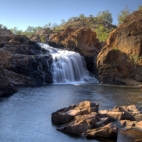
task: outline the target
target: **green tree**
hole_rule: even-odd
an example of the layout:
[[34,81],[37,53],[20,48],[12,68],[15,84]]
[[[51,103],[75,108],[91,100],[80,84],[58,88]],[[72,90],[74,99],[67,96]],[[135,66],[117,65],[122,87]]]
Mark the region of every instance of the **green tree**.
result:
[[121,10],[120,14],[118,16],[118,24],[122,24],[127,16],[131,14],[133,12],[129,9],[131,8],[125,7],[125,9],[123,10]]
[[80,14],[79,16],[80,20],[84,20],[85,19],[85,15],[84,14]]
[[51,22],[47,24],[42,28],[51,28]]
[[109,30],[102,25],[100,25],[95,31],[97,35],[97,37],[101,42],[105,42],[108,37],[108,36],[111,31],[112,30]]
[[18,34],[18,30],[19,31],[17,27],[14,27],[10,29],[12,33],[17,34]]
[[142,10],[142,5],[139,5],[138,8],[138,10]]
[[97,19],[101,21],[106,21],[111,24],[113,20],[112,15],[109,11],[110,10],[104,10],[106,11],[102,11],[97,14]]
[[64,25],[65,24],[65,20],[63,18],[61,21],[61,25]]

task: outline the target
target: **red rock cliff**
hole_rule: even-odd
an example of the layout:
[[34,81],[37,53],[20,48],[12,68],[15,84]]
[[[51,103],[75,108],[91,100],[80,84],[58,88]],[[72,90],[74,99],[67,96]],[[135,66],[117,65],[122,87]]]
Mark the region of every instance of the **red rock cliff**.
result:
[[142,11],[135,11],[125,19],[124,23],[122,24],[110,34],[105,45],[99,54],[97,58],[97,67],[99,71],[99,76],[100,82],[104,83],[115,84],[113,83],[120,84],[127,84],[124,79],[131,79],[136,80],[141,82],[142,80]]

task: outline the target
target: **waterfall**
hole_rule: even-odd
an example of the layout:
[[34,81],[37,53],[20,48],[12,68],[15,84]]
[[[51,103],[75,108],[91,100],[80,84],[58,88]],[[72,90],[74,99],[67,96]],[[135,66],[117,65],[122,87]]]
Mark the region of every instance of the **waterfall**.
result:
[[71,83],[78,82],[82,83],[87,82],[97,82],[97,78],[96,80],[93,76],[92,77],[86,67],[86,65],[83,57],[78,53],[71,51],[64,50],[55,48],[52,47],[47,44],[43,43],[38,43],[41,47],[42,48],[46,49],[49,54],[51,54],[51,55],[53,59],[52,67],[53,69],[52,76],[53,74],[53,83]]

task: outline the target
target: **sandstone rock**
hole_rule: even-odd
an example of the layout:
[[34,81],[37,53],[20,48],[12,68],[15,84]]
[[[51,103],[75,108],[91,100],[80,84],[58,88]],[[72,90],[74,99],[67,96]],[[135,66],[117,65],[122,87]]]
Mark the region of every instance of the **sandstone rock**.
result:
[[141,38],[142,40],[142,33],[141,35],[142,30],[142,26],[141,22],[142,18],[142,11],[136,11],[127,17],[123,24],[122,24],[110,34],[105,45],[102,49],[97,58],[97,67],[99,71],[99,78],[101,83],[112,84],[122,84],[122,85],[126,84],[126,82],[120,79],[130,78],[134,80],[141,81],[141,79],[142,73],[141,75],[142,67],[142,58],[141,60],[142,52],[142,43]]
[[52,122],[60,124],[64,124],[57,128],[57,130],[75,135],[78,135],[85,136],[88,138],[92,138],[104,140],[111,139],[117,139],[118,129],[119,128],[120,133],[122,133],[131,137],[134,139],[141,140],[142,132],[141,108],[142,107],[137,107],[136,105],[122,106],[116,106],[111,110],[100,110],[98,113],[98,105],[89,101],[85,101],[83,102],[82,102],[77,105],[72,105],[67,108],[64,108],[53,113],[52,114]]
[[122,118],[120,119],[126,120],[137,121],[141,121],[142,119],[142,115],[140,110],[142,109],[140,108],[139,108],[135,105],[130,105],[128,106],[123,106],[115,107],[111,110],[114,112],[116,111],[117,112],[123,112],[124,114]]
[[118,130],[115,124],[111,123],[107,125],[106,126],[95,129],[89,130],[86,132],[86,137],[89,138],[103,138],[108,139],[106,138],[110,139],[109,138],[113,139],[111,138],[116,139],[117,139],[117,136]]
[[142,121],[140,121],[135,124],[135,129],[137,129],[141,131],[142,133]]
[[81,115],[79,115],[75,116],[74,120],[69,123],[68,124],[63,126],[60,128],[58,130],[69,133],[76,134],[80,135],[84,133],[89,129],[93,128],[98,119],[97,117],[97,113],[95,112],[90,112],[92,113]]
[[65,124],[69,122],[73,119],[74,119],[74,117],[78,115],[89,114],[91,112],[98,112],[98,104],[93,103],[89,101],[85,101],[80,103],[76,106],[70,107],[62,109],[59,110],[53,113],[52,114],[52,122],[54,123],[61,124]]
[[99,117],[108,117],[109,121],[120,120],[123,118],[124,113],[122,112],[117,112],[102,110],[100,110],[99,113]]
[[98,116],[98,121],[95,123],[94,128],[102,127],[103,126],[109,123],[109,118],[107,117],[99,118]]
[[69,122],[73,119],[74,119],[74,118],[76,114],[76,112],[74,113],[69,113],[69,110],[73,110],[76,106],[74,105],[67,108],[65,108],[55,111],[57,112],[53,112],[51,117],[52,123],[57,124],[65,124]]
[[125,120],[121,120],[120,123],[123,128],[124,126],[124,130],[132,129],[132,127],[134,127],[136,123],[136,121]]

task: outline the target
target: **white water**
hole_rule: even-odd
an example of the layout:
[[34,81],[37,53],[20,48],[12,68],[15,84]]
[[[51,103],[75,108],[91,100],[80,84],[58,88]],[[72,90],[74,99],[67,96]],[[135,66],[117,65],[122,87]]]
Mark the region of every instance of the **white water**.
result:
[[52,55],[53,61],[52,65],[53,69],[53,82],[56,83],[73,83],[77,82],[81,83],[90,82],[97,82],[97,80],[92,76],[91,75],[87,69],[86,66],[84,59],[79,53],[74,52],[60,49],[54,48],[48,45],[49,44],[39,43],[40,46],[45,49]]

